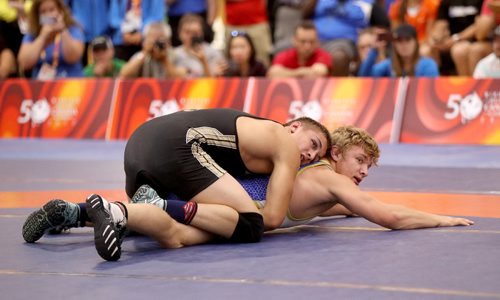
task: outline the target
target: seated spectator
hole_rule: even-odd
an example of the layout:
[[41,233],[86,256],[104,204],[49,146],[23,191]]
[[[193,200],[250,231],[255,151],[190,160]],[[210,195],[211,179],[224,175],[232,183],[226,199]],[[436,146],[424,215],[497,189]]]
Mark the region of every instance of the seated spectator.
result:
[[204,77],[219,76],[223,74],[224,67],[227,63],[222,53],[219,51],[211,47],[208,43],[204,42],[203,33],[203,21],[201,17],[197,15],[187,14],[182,17],[179,23],[179,35],[182,45],[175,48],[174,53],[173,62],[175,66],[185,69],[187,72],[186,76],[191,78],[196,77]]
[[272,40],[271,30],[267,13],[267,7],[266,0],[227,0],[223,1],[225,5],[224,9],[226,18],[225,19],[225,40],[229,39],[230,33],[234,31],[244,31],[250,36],[255,43],[256,51],[256,56],[259,61],[263,62],[266,67],[269,66],[273,45]]
[[475,41],[476,29],[475,20],[480,12],[483,0],[470,0],[466,1],[460,0],[441,0],[438,10],[437,20],[429,33],[429,38],[427,42],[431,53],[426,53],[423,50],[421,54],[431,56],[437,62],[440,67],[442,74],[449,75],[470,76],[472,71],[468,57],[471,43]]
[[91,63],[86,66],[84,70],[84,75],[87,77],[117,77],[126,61],[124,61],[114,57],[114,48],[112,42],[110,38],[103,36],[101,36],[94,39],[91,43],[89,48],[91,52],[90,59]]
[[251,38],[247,33],[234,31],[231,36],[228,42],[227,58],[228,60],[228,67],[224,73],[224,76],[233,77],[266,76],[267,69],[262,62],[256,59],[256,54],[255,47]]
[[0,35],[0,80],[3,79],[14,76],[16,71],[16,67],[15,58],[14,54],[11,49],[8,48],[4,40],[3,36]]
[[500,25],[498,25],[493,32],[493,39],[492,44],[493,52],[481,60],[479,62],[475,68],[473,75],[474,78],[489,78],[493,77],[496,78],[500,78]]
[[142,44],[142,50],[132,56],[130,60],[125,64],[121,70],[120,75],[121,78],[128,78],[145,77],[162,79],[169,78],[174,78],[185,74],[181,70],[177,69],[173,64],[170,58],[170,48],[169,43],[171,35],[171,31],[167,24],[160,22],[148,24],[144,31],[144,40]]
[[396,28],[401,24],[406,23],[415,27],[417,34],[417,38],[420,44],[427,39],[427,34],[431,29],[437,17],[437,12],[440,1],[438,0],[397,0],[390,6],[389,15],[392,27]]
[[313,19],[317,29],[321,47],[331,54],[334,64],[332,76],[348,76],[350,71],[350,64],[356,55],[356,51],[355,44],[357,40],[358,31],[369,26],[374,1],[370,0],[314,0],[315,4],[314,9]]
[[320,48],[318,37],[315,25],[310,21],[303,21],[296,29],[293,39],[294,48],[282,51],[276,55],[268,71],[267,76],[272,78],[281,77],[300,77],[311,78],[324,77],[330,74],[332,67],[332,59],[329,53]]
[[66,5],[60,0],[34,0],[33,4],[28,16],[28,32],[24,37],[18,56],[19,67],[21,72],[25,70],[32,70],[32,78],[37,78],[41,80],[49,80],[64,77],[79,77],[83,75],[83,68],[81,63],[81,59],[84,52],[84,38],[82,29],[79,27],[71,15]]
[[432,77],[439,76],[438,65],[430,58],[420,56],[416,29],[412,26],[407,24],[403,24],[395,29],[393,37],[393,50],[390,58],[384,60],[378,63],[375,63],[378,54],[376,47],[372,48],[369,53],[367,58],[362,63],[358,75],[361,76],[386,77],[399,77],[404,76],[427,77]]
[[179,22],[183,15],[188,14],[195,14],[200,16],[203,20],[204,38],[207,43],[211,43],[214,38],[214,32],[212,28],[214,22],[216,18],[217,10],[217,0],[165,0],[168,6],[167,13],[168,24],[170,25],[173,33],[171,41],[172,46],[175,47],[182,45],[177,34]]
[[[351,74],[355,76],[358,72],[360,64],[368,57],[369,50],[374,47],[380,47],[376,50],[378,54],[375,62],[377,63],[382,61],[388,57],[388,46],[390,41],[386,40],[390,37],[388,36],[392,37],[392,32],[385,30],[387,29],[373,27],[369,27],[360,31],[358,35],[358,39],[356,44],[357,56],[357,60],[352,62],[352,67]],[[377,44],[377,39],[379,41]]]

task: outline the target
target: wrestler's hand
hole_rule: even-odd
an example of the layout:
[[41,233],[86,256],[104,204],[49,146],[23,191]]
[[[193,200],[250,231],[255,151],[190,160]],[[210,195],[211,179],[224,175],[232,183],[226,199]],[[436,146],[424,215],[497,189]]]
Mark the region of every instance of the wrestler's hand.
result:
[[474,221],[464,218],[451,217],[447,216],[442,216],[441,219],[439,226],[440,227],[460,226],[469,226],[474,224]]

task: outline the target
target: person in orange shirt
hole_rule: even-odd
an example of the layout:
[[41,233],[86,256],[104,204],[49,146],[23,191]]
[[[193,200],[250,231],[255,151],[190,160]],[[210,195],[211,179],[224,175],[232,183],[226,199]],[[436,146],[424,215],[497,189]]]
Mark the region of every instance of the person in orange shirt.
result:
[[420,43],[424,42],[427,37],[427,34],[432,26],[437,16],[437,11],[439,4],[439,0],[397,0],[390,6],[389,15],[393,29],[403,23],[407,23],[413,26],[417,32],[417,39]]

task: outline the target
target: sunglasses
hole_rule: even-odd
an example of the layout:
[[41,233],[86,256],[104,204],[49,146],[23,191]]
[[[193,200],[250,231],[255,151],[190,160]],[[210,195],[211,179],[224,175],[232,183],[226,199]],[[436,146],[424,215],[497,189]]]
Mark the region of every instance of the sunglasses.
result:
[[246,32],[242,31],[233,30],[232,32],[231,30],[231,36],[234,37],[240,37],[238,36],[248,37],[248,34]]

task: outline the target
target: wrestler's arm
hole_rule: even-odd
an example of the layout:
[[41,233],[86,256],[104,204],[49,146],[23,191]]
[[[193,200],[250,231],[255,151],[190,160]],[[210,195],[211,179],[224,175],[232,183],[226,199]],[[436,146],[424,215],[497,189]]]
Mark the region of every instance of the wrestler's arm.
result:
[[330,208],[319,215],[321,217],[328,217],[341,215],[350,216],[357,216],[351,212],[351,211],[341,204],[336,204]]
[[287,135],[283,137],[279,135],[273,137],[272,134],[269,138],[279,139],[272,142],[270,140],[268,145],[275,145],[270,154],[272,158],[273,168],[267,188],[266,204],[262,211],[264,219],[265,229],[269,230],[277,228],[282,224],[287,212],[289,203],[292,196],[293,187],[295,179],[300,163],[300,154],[294,141]]
[[383,203],[367,193],[363,192],[348,178],[333,172],[326,178],[322,178],[325,182],[323,183],[329,185],[332,197],[336,198],[340,204],[344,205],[348,210],[377,224],[390,229],[411,229],[437,227],[456,226],[462,225],[465,226],[471,225],[475,222],[464,218],[458,218],[433,214],[398,205],[394,205]]

